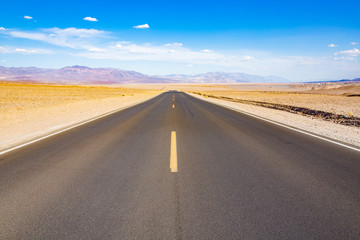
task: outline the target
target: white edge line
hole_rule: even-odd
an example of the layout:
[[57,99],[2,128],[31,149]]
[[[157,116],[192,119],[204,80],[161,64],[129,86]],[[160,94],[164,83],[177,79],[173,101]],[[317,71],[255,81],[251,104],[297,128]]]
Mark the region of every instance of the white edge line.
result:
[[[244,111],[218,103],[211,102],[201,98],[198,98],[199,99],[207,102],[212,103],[219,106],[233,110],[252,117],[283,127],[298,132],[317,138],[331,143],[339,145],[346,148],[360,152],[360,149],[355,147],[350,146],[336,141],[328,139],[324,137],[319,136],[296,128],[282,124],[278,122],[261,117]],[[195,97],[197,98],[197,96],[192,96]]]
[[161,94],[158,94],[142,101],[126,106],[120,108],[112,111],[84,121],[66,128],[47,135],[43,136],[39,138],[34,139],[16,146],[8,148],[8,149],[1,151],[0,150],[0,155],[10,152],[23,147],[42,140],[58,134],[72,129],[77,127],[88,123],[107,116],[112,114],[123,110],[134,106],[150,100]]

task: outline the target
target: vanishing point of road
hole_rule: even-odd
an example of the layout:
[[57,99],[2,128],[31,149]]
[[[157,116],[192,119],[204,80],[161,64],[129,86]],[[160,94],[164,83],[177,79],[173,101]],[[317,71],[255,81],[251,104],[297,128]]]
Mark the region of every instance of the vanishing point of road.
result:
[[145,102],[7,153],[0,155],[0,239],[360,239],[360,152],[353,150],[209,103],[180,92],[167,92]]

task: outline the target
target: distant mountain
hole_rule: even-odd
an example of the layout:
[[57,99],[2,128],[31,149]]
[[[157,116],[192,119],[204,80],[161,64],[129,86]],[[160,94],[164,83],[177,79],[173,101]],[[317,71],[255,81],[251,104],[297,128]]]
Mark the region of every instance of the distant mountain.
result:
[[31,82],[54,83],[77,84],[120,84],[143,83],[230,83],[253,82],[287,82],[287,80],[283,78],[272,76],[261,76],[242,73],[208,72],[210,73],[194,75],[181,75],[177,74],[162,76],[151,76],[142,74],[138,72],[123,70],[112,68],[91,68],[77,65],[62,68],[60,69],[52,69],[29,67],[0,67],[0,80],[21,81]]
[[164,77],[172,79],[180,82],[199,83],[240,83],[257,82],[261,83],[272,82],[287,82],[289,81],[281,77],[271,76],[264,76],[254,75],[236,72],[231,73],[221,72],[207,72],[209,73],[194,75],[176,75],[176,74],[164,76],[157,76],[160,77]]
[[118,84],[141,83],[162,83],[173,82],[172,80],[168,79],[149,76],[133,71],[129,71],[110,68],[91,68],[83,66],[71,66],[59,69],[49,69],[29,67],[24,68],[22,67],[14,67],[8,68],[4,67],[0,67],[0,80],[27,81],[49,83],[85,84]]

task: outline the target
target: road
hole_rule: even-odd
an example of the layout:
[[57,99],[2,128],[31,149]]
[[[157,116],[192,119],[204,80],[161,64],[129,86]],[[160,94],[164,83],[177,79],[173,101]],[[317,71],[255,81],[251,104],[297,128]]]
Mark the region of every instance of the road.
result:
[[[0,155],[0,239],[360,239],[360,152],[349,149],[209,103],[179,92],[167,92],[143,103],[10,152]],[[170,169],[170,155],[175,155],[176,168]]]

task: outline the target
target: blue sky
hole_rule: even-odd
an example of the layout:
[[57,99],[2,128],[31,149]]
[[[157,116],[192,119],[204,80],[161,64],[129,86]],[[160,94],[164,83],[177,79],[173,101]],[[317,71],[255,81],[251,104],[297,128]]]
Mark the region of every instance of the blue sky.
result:
[[360,1],[227,1],[135,1],[56,1],[3,1],[0,19],[0,66],[30,66],[56,68],[72,65],[86,65],[92,67],[113,67],[138,71],[148,74],[194,74],[212,71],[241,72],[262,75],[276,75],[295,81],[325,80],[360,77],[360,24],[359,17]]

